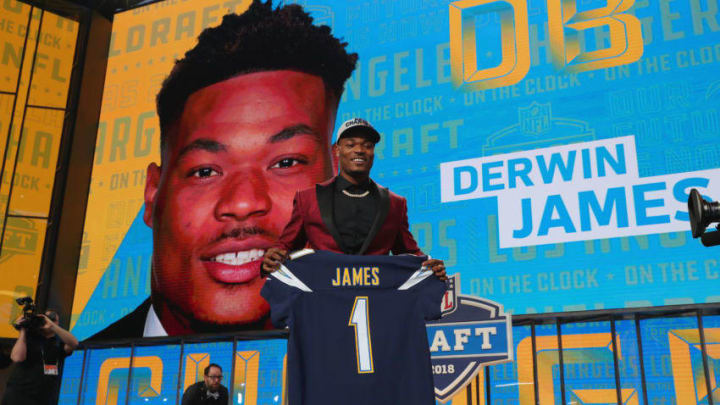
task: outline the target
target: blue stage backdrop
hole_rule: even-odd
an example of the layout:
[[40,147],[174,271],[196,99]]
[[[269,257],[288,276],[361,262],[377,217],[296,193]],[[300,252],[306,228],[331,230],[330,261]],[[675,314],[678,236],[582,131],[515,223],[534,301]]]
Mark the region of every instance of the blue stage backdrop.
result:
[[[718,252],[691,239],[686,204],[688,192],[693,186],[711,201],[720,198],[720,121],[717,108],[720,97],[720,29],[717,0],[586,0],[338,1],[312,0],[297,2],[360,55],[358,66],[346,85],[335,126],[356,115],[370,121],[382,132],[371,177],[408,199],[410,228],[424,251],[446,261],[450,273],[460,273],[462,293],[484,297],[503,304],[507,312],[519,314],[720,302],[720,266]],[[162,79],[204,26],[217,25],[227,9],[242,13],[249,2],[211,3],[163,2],[116,15],[93,179],[74,312],[74,334],[84,339],[128,313],[148,297],[153,233],[142,221],[145,166],[158,158],[159,136],[152,99]],[[153,40],[152,29],[165,21],[177,35]],[[132,77],[135,92],[121,86]],[[146,67],[157,74],[139,74]]]

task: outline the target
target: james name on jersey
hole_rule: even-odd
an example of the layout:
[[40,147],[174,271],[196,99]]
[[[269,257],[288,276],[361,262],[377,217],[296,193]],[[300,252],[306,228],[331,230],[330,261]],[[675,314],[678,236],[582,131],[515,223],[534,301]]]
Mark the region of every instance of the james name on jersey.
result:
[[337,273],[335,278],[331,280],[332,286],[337,287],[362,286],[362,287],[377,286],[381,285],[379,276],[380,272],[380,268],[367,266],[368,267],[337,267]]

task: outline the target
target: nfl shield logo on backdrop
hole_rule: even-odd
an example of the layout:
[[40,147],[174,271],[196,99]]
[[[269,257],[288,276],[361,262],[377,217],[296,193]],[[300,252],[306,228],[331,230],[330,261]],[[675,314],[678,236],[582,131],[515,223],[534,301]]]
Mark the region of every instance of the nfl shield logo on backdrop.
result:
[[436,398],[441,402],[446,402],[471,382],[483,366],[513,361],[512,328],[511,316],[504,313],[502,305],[489,300],[473,296],[459,294],[459,275],[449,276],[448,289],[442,303],[442,319],[427,323],[427,331],[430,348]]
[[530,106],[526,107],[521,107],[518,109],[519,121],[520,126],[523,132],[533,135],[539,135],[550,130],[551,122],[551,103],[542,103],[532,102]]

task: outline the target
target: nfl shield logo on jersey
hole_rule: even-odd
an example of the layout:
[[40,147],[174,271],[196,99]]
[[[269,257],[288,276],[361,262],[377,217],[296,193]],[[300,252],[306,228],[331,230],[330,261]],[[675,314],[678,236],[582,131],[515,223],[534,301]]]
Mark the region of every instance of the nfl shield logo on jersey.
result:
[[457,307],[456,302],[457,292],[456,283],[456,279],[459,280],[455,275],[448,277],[447,284],[448,288],[443,297],[441,305],[442,305],[442,317],[444,317],[451,313],[455,311]]
[[489,300],[473,296],[459,294],[459,275],[449,276],[448,289],[442,301],[442,319],[427,323],[427,331],[430,348],[436,398],[441,402],[446,402],[473,380],[481,368],[488,365],[513,361],[512,328],[511,316],[504,313],[502,305]]

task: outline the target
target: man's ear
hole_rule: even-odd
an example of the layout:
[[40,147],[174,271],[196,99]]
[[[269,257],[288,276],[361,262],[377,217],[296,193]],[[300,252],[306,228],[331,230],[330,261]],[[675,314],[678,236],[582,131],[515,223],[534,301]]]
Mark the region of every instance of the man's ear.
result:
[[146,181],[144,193],[145,209],[143,219],[147,226],[152,228],[153,224],[153,212],[158,190],[159,188],[161,173],[161,168],[155,163],[150,163],[147,168]]
[[337,145],[338,144],[333,144],[332,147],[332,158],[333,172],[333,176],[338,174],[339,160],[339,149]]

